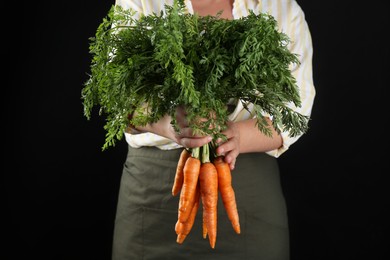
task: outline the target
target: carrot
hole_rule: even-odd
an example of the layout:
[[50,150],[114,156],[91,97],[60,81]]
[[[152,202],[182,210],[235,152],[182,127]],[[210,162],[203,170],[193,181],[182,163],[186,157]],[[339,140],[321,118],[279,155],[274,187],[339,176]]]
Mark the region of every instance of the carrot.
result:
[[180,155],[177,166],[176,171],[173,187],[172,185],[172,195],[175,196],[176,196],[179,191],[181,190],[183,184],[184,174],[183,176],[183,171],[185,164],[187,160],[191,155],[191,154],[187,149],[183,149]]
[[175,231],[177,235],[181,233],[182,233],[183,227],[183,223],[180,222],[179,219],[178,219],[175,225]]
[[232,180],[231,171],[228,163],[224,161],[223,157],[219,156],[214,159],[213,163],[217,169],[218,177],[219,192],[220,192],[223,203],[229,219],[233,227],[234,231],[238,234],[240,234],[240,227],[239,218],[234,190],[232,186]]
[[192,154],[186,161],[183,171],[184,178],[179,200],[179,210],[178,215],[179,221],[183,223],[186,222],[192,210],[195,199],[195,194],[198,181],[199,177],[201,162],[199,158],[199,148],[194,148]]
[[204,145],[202,151],[202,164],[200,168],[199,178],[200,188],[200,195],[202,199],[203,209],[203,221],[204,225],[203,232],[203,238],[208,235],[211,248],[214,248],[217,238],[217,215],[218,193],[218,174],[214,164],[210,162],[209,155],[209,145]]
[[204,215],[205,209],[203,205],[203,214],[202,229],[202,235],[205,240],[207,237],[207,228],[205,220],[205,213]]
[[195,197],[195,201],[189,217],[186,222],[183,223],[178,220],[175,229],[176,229],[177,237],[177,243],[182,244],[187,236],[190,232],[193,226],[198,210],[200,203],[200,188],[198,183],[196,190]]
[[[215,248],[215,246],[217,235],[217,213],[218,191],[218,178],[217,171],[213,163],[209,162],[204,162],[201,166],[199,175],[201,196],[202,201],[203,205],[203,221],[205,225],[207,234],[209,238],[210,247]],[[203,237],[205,237],[204,230]]]

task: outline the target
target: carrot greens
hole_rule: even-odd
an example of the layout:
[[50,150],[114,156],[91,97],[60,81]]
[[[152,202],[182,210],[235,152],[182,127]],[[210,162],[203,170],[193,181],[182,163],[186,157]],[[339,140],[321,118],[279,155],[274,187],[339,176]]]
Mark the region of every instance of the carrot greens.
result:
[[[97,29],[95,36],[90,38],[90,52],[92,56],[89,77],[83,86],[81,93],[85,116],[90,120],[93,108],[97,107],[100,115],[105,117],[106,138],[102,150],[115,145],[116,141],[122,139],[124,131],[130,123],[137,126],[155,122],[168,113],[174,118],[175,108],[180,105],[186,106],[190,124],[198,132],[213,136],[215,138],[222,137],[220,132],[225,129],[229,112],[226,105],[232,101],[241,102],[246,108],[250,102],[254,105],[253,115],[257,118],[257,125],[260,131],[268,135],[272,132],[265,123],[264,115],[272,116],[273,127],[278,131],[289,131],[290,135],[294,136],[306,131],[308,118],[294,111],[291,106],[300,106],[301,102],[296,81],[289,68],[293,64],[299,65],[298,56],[288,51],[289,37],[278,30],[276,19],[265,13],[257,14],[250,12],[248,16],[233,20],[228,20],[210,16],[201,17],[187,12],[183,1],[175,0],[173,6],[167,6],[164,12],[138,16],[134,11],[117,6],[112,7]],[[136,117],[128,118],[136,109],[138,113]],[[208,118],[201,122],[195,118]],[[173,119],[172,123],[176,128],[176,123]],[[209,117],[211,111],[215,116]]]

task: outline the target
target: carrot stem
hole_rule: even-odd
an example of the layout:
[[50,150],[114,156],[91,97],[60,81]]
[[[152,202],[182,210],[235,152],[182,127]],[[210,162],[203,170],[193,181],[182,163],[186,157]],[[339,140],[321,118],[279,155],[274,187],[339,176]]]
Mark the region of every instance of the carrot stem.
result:
[[191,156],[195,158],[200,159],[200,147],[195,147],[197,148],[192,148]]
[[201,159],[202,163],[210,162],[210,151],[209,146],[210,145],[206,144],[202,146],[202,154]]

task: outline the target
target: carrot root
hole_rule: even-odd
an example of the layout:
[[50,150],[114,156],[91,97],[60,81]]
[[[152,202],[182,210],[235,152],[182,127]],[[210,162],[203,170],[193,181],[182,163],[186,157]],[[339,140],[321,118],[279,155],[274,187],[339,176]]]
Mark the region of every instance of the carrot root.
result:
[[239,235],[241,233],[239,220],[239,216],[237,206],[234,190],[232,186],[232,180],[231,171],[229,165],[224,161],[222,157],[217,157],[213,162],[217,170],[218,176],[219,189],[223,203],[229,219],[235,232]]
[[217,171],[213,163],[209,162],[204,162],[201,167],[199,176],[200,184],[201,197],[203,205],[203,220],[205,224],[209,241],[211,248],[215,248],[216,241],[217,235],[217,212],[218,190],[218,178]]
[[199,174],[201,163],[199,159],[193,157],[189,157],[186,162],[183,170],[184,174],[184,179],[179,201],[179,221],[183,223],[187,221],[187,220],[190,215],[195,200],[196,186],[197,188]]
[[[207,227],[205,221],[205,216],[203,213],[203,218],[202,225],[202,235],[205,240],[207,237]],[[203,207],[203,212],[204,214],[204,212],[205,211]]]
[[189,217],[186,222],[180,222],[180,220],[177,221],[175,228],[177,234],[177,238],[176,242],[180,244],[182,244],[187,236],[190,232],[193,226],[198,210],[200,203],[200,190],[199,183],[196,188],[195,199],[195,201]]
[[225,210],[234,230],[237,234],[241,233],[239,218],[235,194],[232,184],[232,177],[229,164],[225,162],[222,156],[217,157],[211,162],[209,158],[209,149],[207,144],[202,151],[203,156],[199,157],[199,148],[193,149],[191,153],[184,149],[181,154],[177,167],[174,184],[172,188],[172,195],[174,196],[180,192],[178,212],[178,218],[175,227],[175,231],[177,235],[176,243],[182,244],[192,229],[201,201],[202,203],[202,235],[204,239],[208,238],[211,249],[215,248],[217,236],[217,213],[218,197],[220,193]]
[[176,169],[176,171],[174,181],[172,188],[172,195],[175,196],[176,196],[181,189],[183,184],[184,177],[184,173],[183,172],[185,164],[187,160],[191,155],[191,154],[187,149],[183,149],[180,155]]

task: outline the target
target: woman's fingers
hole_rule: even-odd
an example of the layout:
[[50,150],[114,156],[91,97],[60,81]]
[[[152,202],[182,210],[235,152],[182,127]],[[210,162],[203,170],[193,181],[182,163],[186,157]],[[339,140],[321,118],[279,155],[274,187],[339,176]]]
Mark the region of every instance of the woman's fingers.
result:
[[187,127],[188,128],[184,128],[180,129],[180,133],[176,134],[177,143],[181,145],[186,148],[193,148],[202,146],[208,143],[213,139],[209,136],[205,136],[199,135],[194,134],[193,130],[192,129]]
[[237,150],[238,149],[235,149],[226,154],[224,160],[225,158],[225,160],[229,165],[231,170],[233,170],[235,167],[236,158],[237,158],[239,154]]
[[180,140],[180,144],[186,148],[191,148],[200,147],[208,143],[212,140],[212,138],[208,136],[204,137],[185,137],[178,139]]
[[239,130],[235,124],[231,122],[229,123],[228,124],[228,129],[223,132],[227,138],[228,139],[224,142],[221,140],[219,140],[217,150],[216,148],[216,152],[218,155],[222,155],[224,156],[224,160],[230,165],[231,170],[233,170],[235,166],[236,159],[238,156],[240,152],[240,134]]

